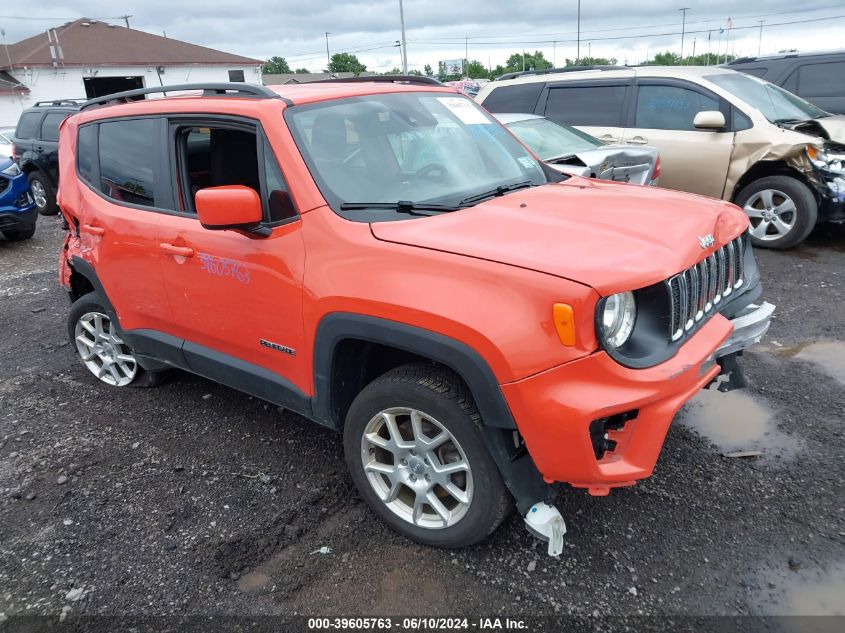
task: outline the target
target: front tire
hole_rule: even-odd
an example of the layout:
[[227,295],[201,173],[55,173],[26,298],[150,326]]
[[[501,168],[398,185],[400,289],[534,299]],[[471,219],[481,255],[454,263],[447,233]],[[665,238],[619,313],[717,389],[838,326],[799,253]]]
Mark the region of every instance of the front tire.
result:
[[159,383],[161,375],[157,372],[150,372],[141,367],[132,350],[123,340],[96,293],[92,292],[79,298],[73,303],[68,318],[68,328],[71,346],[75,350],[82,365],[101,381],[111,386],[118,387],[132,386],[137,387],[152,387]]
[[56,201],[55,193],[43,174],[38,171],[33,171],[28,176],[28,180],[30,184],[31,192],[39,214],[45,216],[55,216],[58,212]]
[[811,190],[800,180],[787,176],[769,176],[752,182],[741,190],[734,202],[742,208],[749,217],[751,224],[749,231],[752,243],[756,247],[779,249],[788,249],[800,243],[810,234],[816,223],[818,211],[817,201]]
[[26,240],[32,238],[35,233],[36,225],[32,224],[31,226],[21,227],[13,229],[6,229],[2,231],[4,237],[11,242],[16,242]]
[[498,470],[483,441],[480,416],[470,393],[461,380],[452,372],[426,365],[407,365],[387,372],[364,388],[354,400],[347,415],[344,431],[345,457],[353,479],[363,498],[378,516],[400,534],[426,545],[453,548],[474,544],[492,533],[507,515],[512,503]]

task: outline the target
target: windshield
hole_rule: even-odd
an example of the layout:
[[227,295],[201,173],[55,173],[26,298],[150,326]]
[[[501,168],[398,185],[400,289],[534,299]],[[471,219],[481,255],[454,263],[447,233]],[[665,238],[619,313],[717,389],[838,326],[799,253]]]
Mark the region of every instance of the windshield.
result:
[[508,123],[507,127],[540,158],[545,161],[572,155],[579,152],[591,150],[604,145],[601,141],[587,134],[570,127],[561,125],[544,118],[536,118]]
[[703,77],[731,93],[749,105],[757,109],[771,122],[781,122],[802,121],[831,115],[799,97],[779,87],[754,77],[737,72],[737,73],[711,75]]
[[[538,185],[547,182],[543,168],[517,140],[483,110],[466,97],[448,93],[406,92],[355,97],[289,108],[285,115],[296,142],[322,193],[334,210],[340,212],[342,204],[369,203],[408,203],[458,206],[468,198],[489,191],[518,184]],[[343,217],[365,221],[390,214],[384,210],[366,209],[364,215],[342,212]]]

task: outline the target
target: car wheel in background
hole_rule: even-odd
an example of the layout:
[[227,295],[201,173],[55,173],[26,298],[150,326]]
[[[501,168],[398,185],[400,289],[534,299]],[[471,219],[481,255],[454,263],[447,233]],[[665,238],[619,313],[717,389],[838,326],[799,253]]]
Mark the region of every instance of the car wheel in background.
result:
[[752,244],[757,247],[779,249],[788,249],[802,242],[809,234],[815,225],[818,211],[816,199],[811,190],[798,179],[787,176],[769,176],[752,182],[741,190],[734,202],[741,207],[749,217],[751,225],[749,230]]
[[51,186],[47,183],[45,177],[39,172],[35,171],[30,173],[28,177],[32,195],[37,207],[39,214],[46,216],[52,216],[57,214],[58,210],[54,193]]
[[346,460],[358,490],[376,514],[396,531],[418,542],[439,547],[461,547],[481,541],[498,526],[510,510],[511,500],[481,434],[481,420],[471,395],[459,377],[446,370],[424,365],[406,365],[388,372],[365,387],[354,400],[347,415],[344,431],[344,445]]
[[95,292],[84,295],[75,301],[71,308],[68,319],[68,327],[71,344],[83,366],[104,383],[118,387],[132,386],[137,387],[153,387],[160,381],[161,372],[150,372],[141,367],[130,347],[123,341]]
[[8,241],[13,242],[21,241],[32,238],[36,229],[36,225],[32,224],[31,226],[12,229],[4,229],[2,232],[4,236]]

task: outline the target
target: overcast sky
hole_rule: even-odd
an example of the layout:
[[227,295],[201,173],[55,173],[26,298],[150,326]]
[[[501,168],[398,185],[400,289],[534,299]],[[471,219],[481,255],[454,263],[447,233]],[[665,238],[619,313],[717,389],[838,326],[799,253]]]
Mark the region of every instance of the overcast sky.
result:
[[[120,23],[115,17],[128,13],[131,27],[263,60],[276,54],[287,58],[291,66],[318,71],[326,66],[326,30],[331,52],[352,51],[372,70],[385,71],[401,64],[395,42],[400,38],[399,0],[344,1],[340,0],[253,0],[242,2],[211,0],[40,0],[36,2],[5,2],[0,10],[0,25],[11,43],[82,16]],[[728,33],[717,32],[731,18],[730,51],[742,56],[758,53],[759,23],[763,19],[762,53],[795,48],[801,51],[826,50],[845,47],[845,2],[841,0],[771,0],[758,2],[678,0],[675,4],[664,0],[584,0],[581,10],[581,56],[617,57],[619,63],[636,63],[661,50],[681,51],[681,6],[687,6],[685,53],[708,51],[708,30],[712,30],[709,49],[725,51]],[[533,0],[526,2],[491,0],[404,0],[409,67],[420,69],[427,63],[436,69],[438,60],[462,58],[468,37],[468,57],[495,66],[514,52],[539,49],[560,65],[576,55],[577,0]]]

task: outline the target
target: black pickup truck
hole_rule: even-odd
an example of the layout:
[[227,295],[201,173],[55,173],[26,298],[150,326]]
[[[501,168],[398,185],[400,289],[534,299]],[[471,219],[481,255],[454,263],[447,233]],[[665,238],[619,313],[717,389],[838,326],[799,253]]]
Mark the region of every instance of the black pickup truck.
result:
[[15,159],[22,171],[27,175],[38,211],[42,215],[55,215],[58,211],[56,203],[56,193],[58,185],[58,150],[59,126],[64,119],[77,111],[84,99],[60,100],[38,102],[31,107],[24,110],[19,119],[14,136]]

